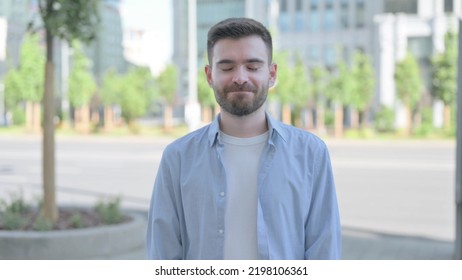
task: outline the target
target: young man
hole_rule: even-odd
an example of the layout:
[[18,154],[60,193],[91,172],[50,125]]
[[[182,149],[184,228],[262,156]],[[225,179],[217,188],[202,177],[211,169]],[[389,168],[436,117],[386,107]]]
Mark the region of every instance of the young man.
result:
[[339,259],[341,255],[341,228],[331,164],[326,146],[319,138],[309,133],[273,120],[265,111],[264,104],[270,87],[274,85],[277,74],[277,65],[272,62],[272,41],[269,31],[260,23],[248,18],[232,18],[220,22],[211,28],[208,34],[208,64],[205,69],[208,82],[214,90],[216,99],[221,108],[221,113],[211,124],[175,141],[165,149],[154,186],[151,204],[147,237],[148,257],[152,259]]

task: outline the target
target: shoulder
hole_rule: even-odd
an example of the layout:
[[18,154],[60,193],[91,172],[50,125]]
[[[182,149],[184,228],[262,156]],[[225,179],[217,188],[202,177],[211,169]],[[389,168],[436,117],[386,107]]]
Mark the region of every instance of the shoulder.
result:
[[303,148],[305,149],[308,148],[315,150],[326,150],[327,147],[324,141],[320,137],[316,135],[311,132],[289,125],[279,122],[278,121],[278,126],[277,130],[281,132],[280,134],[286,144],[292,146]]
[[181,153],[190,152],[199,148],[206,148],[208,144],[209,140],[208,141],[210,125],[207,125],[203,127],[187,134],[179,138],[168,144],[164,151],[164,154],[177,154]]

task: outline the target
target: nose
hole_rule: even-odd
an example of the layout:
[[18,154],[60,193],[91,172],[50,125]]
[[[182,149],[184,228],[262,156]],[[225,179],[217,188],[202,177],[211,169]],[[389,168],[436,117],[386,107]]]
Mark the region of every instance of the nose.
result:
[[236,68],[233,78],[233,83],[235,83],[239,85],[245,84],[248,80],[248,74],[245,68],[246,67],[241,66]]

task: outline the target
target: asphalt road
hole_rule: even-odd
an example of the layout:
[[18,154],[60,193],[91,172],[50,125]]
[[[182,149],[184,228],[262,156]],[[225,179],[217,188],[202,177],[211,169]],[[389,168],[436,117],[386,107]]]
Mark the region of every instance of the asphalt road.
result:
[[[327,140],[333,164],[343,227],[347,230],[360,230],[449,241],[454,241],[455,221],[455,141],[363,141]],[[122,196],[124,207],[147,210],[154,180],[163,149],[172,139],[135,138],[74,137],[58,137],[56,155],[58,198],[59,204],[94,204],[100,199],[115,196]],[[41,193],[41,138],[37,136],[10,136],[0,135],[0,197],[8,198],[10,193],[23,192],[25,197],[30,200],[37,199]]]

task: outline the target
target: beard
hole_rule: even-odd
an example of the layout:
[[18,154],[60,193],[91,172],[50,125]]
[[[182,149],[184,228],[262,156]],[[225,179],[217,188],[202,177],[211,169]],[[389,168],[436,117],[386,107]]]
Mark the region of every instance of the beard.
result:
[[[215,97],[217,102],[223,110],[233,115],[238,116],[246,116],[253,113],[261,107],[265,102],[267,97],[268,91],[268,86],[266,85],[259,89],[251,84],[239,85],[234,84],[231,86],[225,87],[221,90],[214,87]],[[249,96],[246,94],[240,94],[235,92],[250,92],[253,93],[251,100],[249,100]],[[229,94],[234,92],[235,94],[231,95]]]

